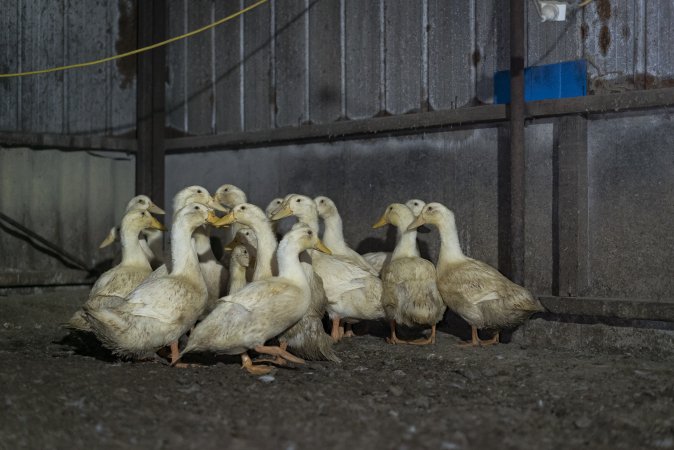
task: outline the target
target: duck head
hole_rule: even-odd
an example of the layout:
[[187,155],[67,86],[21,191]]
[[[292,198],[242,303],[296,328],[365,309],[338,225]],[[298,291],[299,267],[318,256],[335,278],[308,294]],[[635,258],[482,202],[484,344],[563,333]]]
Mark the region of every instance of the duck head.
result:
[[176,212],[184,208],[188,203],[200,203],[208,207],[218,211],[226,212],[229,210],[224,207],[214,198],[210,194],[204,187],[195,185],[187,187],[181,190],[174,196],[173,203],[173,210]]
[[247,202],[247,197],[243,190],[234,185],[230,184],[224,184],[217,189],[213,197],[220,203],[231,209],[240,204]]
[[144,195],[139,195],[132,198],[128,203],[126,208],[126,212],[137,210],[148,211],[155,214],[165,214],[165,211],[154,204],[148,196]]

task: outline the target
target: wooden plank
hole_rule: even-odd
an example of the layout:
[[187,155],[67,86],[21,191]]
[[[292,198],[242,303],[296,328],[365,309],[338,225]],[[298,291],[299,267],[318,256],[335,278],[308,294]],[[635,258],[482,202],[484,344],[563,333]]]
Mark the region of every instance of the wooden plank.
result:
[[316,0],[309,11],[309,34],[310,38],[309,47],[309,89],[310,117],[312,123],[328,123],[337,120],[342,114],[341,52],[340,2],[332,0]]
[[308,102],[307,95],[308,75],[307,71],[308,53],[308,43],[306,34],[309,14],[307,9],[305,0],[284,0],[276,9],[275,28],[275,85],[272,94],[274,101],[276,126],[296,126],[308,121]]
[[[97,65],[90,67],[69,71],[64,74],[66,81],[66,92],[65,133],[70,134],[82,133],[99,134],[107,134],[106,111],[107,97],[109,86],[109,71],[106,65]],[[66,44],[66,61],[71,62],[79,62],[93,60],[106,56],[108,52],[108,31],[106,25],[107,0],[68,0],[65,14],[67,31]]]
[[[64,3],[59,1],[39,0],[32,2],[21,2],[22,14],[23,37],[21,63],[23,70],[32,70],[62,65],[64,60],[63,53],[64,46],[63,37],[63,13]],[[59,133],[63,131],[63,73],[51,73],[27,77],[22,80],[20,93],[22,100],[20,129],[31,132]]]
[[[635,35],[643,16],[635,6],[635,0],[603,0],[593,2],[583,9],[583,22],[581,31],[584,38],[583,56],[588,62],[589,89],[591,93],[600,94],[618,92],[634,89],[634,70],[638,60],[638,54],[649,50],[637,47]],[[664,12],[658,7],[658,15]]]
[[655,88],[667,86],[674,86],[674,49],[672,43],[674,39],[674,5],[670,2],[647,2],[644,7],[646,24],[646,65],[643,83],[643,88]]
[[346,114],[349,119],[357,119],[370,118],[383,111],[383,85],[381,81],[381,74],[383,66],[381,45],[382,41],[383,25],[380,15],[381,3],[376,1],[345,0],[345,90]]
[[487,105],[489,106],[471,107],[454,110],[420,113],[396,116],[339,122],[317,125],[308,125],[297,127],[289,127],[253,132],[241,132],[222,135],[168,139],[166,143],[167,152],[173,152],[209,149],[238,148],[236,147],[276,144],[309,140],[334,140],[347,138],[372,136],[379,133],[408,132],[412,133],[424,129],[434,129],[456,126],[468,126],[475,123],[485,124],[506,120],[506,105]]
[[[7,2],[0,15],[0,30],[4,30],[0,35],[0,46],[3,50],[0,60],[0,73],[13,73],[20,70],[20,49],[21,25],[19,13],[22,1]],[[20,95],[21,78],[1,78],[0,83],[0,116],[0,130],[18,130],[19,122],[18,118]]]
[[[187,123],[186,64],[187,40],[182,40],[167,46],[167,70],[168,76],[166,94],[166,111],[167,117],[166,126],[173,131],[173,135],[187,133]],[[186,0],[173,0],[168,3],[168,35],[172,37],[184,34],[187,30]]]
[[386,0],[384,4],[385,8],[385,53],[386,111],[394,115],[421,111],[422,71],[422,2],[402,0]]
[[[243,18],[240,17],[215,28],[215,132],[220,133],[242,130],[241,105],[241,74],[242,70],[241,49],[241,35]],[[235,1],[223,2],[217,1],[215,5],[215,19],[226,17],[240,9],[240,2]]]
[[588,234],[587,220],[588,216],[588,141],[587,119],[580,115],[571,115],[559,118],[555,125],[554,136],[553,177],[556,181],[553,193],[553,207],[557,206],[553,212],[553,251],[554,259],[553,268],[558,269],[553,272],[553,294],[563,296],[581,296],[587,287],[586,270]]
[[[130,134],[136,127],[137,57],[129,57],[117,60],[110,65],[110,96],[108,100],[110,130],[114,135]],[[137,16],[137,0],[121,0],[114,2],[108,2],[107,6],[110,19],[111,35],[109,44],[112,52],[119,54],[135,49],[137,44],[137,32],[136,28]]]
[[135,139],[131,139],[88,135],[77,135],[12,133],[0,132],[0,146],[7,147],[29,147],[33,149],[43,149],[80,150],[121,151],[135,153],[137,148],[137,143]]
[[443,0],[430,0],[428,17],[429,23],[429,74],[429,101],[431,110],[452,109],[468,104],[472,98],[474,90],[474,70],[473,66],[479,64],[479,58],[473,53],[472,24],[474,18],[473,1],[467,1],[450,3]]
[[271,18],[270,7],[266,5],[244,14],[244,130],[259,130],[271,128],[271,79],[270,75],[271,63]]
[[[187,39],[187,52],[186,56],[187,72],[186,82],[187,86],[187,119],[188,123],[187,130],[190,134],[197,135],[211,134],[214,130],[214,103],[213,78],[214,62],[212,56],[214,31],[210,30]],[[189,30],[197,29],[213,21],[213,0],[190,0],[187,5],[187,21]]]
[[526,39],[527,57],[526,66],[534,66],[578,59],[583,57],[583,51],[581,35],[582,15],[578,13],[567,13],[567,20],[542,22],[534,2],[528,1],[525,6],[527,16]]
[[492,103],[493,97],[493,76],[496,71],[509,69],[509,30],[508,21],[509,13],[508,2],[504,1],[491,2],[491,1],[474,0],[475,16],[475,43],[472,58],[475,67],[475,91],[473,104]]

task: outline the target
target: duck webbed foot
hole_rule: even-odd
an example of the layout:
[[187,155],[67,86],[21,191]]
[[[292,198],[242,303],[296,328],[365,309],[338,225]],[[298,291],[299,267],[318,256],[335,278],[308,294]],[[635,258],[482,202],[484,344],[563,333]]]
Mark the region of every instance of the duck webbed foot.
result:
[[350,323],[346,323],[345,326],[345,331],[343,337],[346,338],[354,337],[355,335],[352,329],[352,324]]
[[408,341],[407,343],[414,345],[430,345],[435,344],[436,336],[436,327],[434,324],[431,329],[431,334],[426,338],[416,339],[412,341]]
[[[288,362],[299,364],[303,364],[306,362],[304,360],[298,357],[293,355],[286,350],[280,347],[270,346],[257,346],[254,350],[259,353],[271,355],[277,357],[273,360],[277,360],[280,358]],[[285,366],[285,362],[281,364]]]
[[479,345],[484,346],[495,345],[500,343],[500,332],[497,331],[491,339],[487,340],[481,340]]
[[477,329],[475,326],[471,326],[471,340],[469,341],[465,341],[458,344],[459,347],[465,348],[472,347],[476,347],[480,345],[480,341],[478,336]]
[[180,358],[179,346],[178,341],[175,341],[170,343],[170,358],[171,356],[170,366],[178,368],[187,368],[194,367],[196,365],[179,362]]
[[250,373],[254,375],[263,375],[268,374],[273,370],[273,367],[265,365],[254,365],[252,361],[247,353],[242,353],[241,355],[242,365],[242,369],[246,370]]
[[397,344],[408,344],[409,342],[398,338],[396,334],[396,324],[395,320],[391,320],[390,323],[391,334],[390,337],[386,338],[386,342],[390,344],[396,345]]
[[332,319],[332,323],[331,336],[334,342],[339,342],[344,335],[344,327],[341,325],[339,316],[337,317]]

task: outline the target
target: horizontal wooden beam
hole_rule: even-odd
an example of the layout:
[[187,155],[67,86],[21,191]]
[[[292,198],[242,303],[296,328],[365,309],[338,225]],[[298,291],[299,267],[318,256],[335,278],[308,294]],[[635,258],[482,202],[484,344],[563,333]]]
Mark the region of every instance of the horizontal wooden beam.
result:
[[[219,135],[195,136],[166,139],[166,152],[175,153],[216,149],[229,149],[302,142],[307,141],[328,141],[371,137],[378,134],[410,134],[420,131],[443,130],[481,125],[489,125],[507,120],[509,112],[506,105],[486,105],[442,111],[437,111],[396,116],[346,121],[327,124],[307,125],[258,131],[228,133]],[[525,115],[527,119],[532,119],[577,114],[596,114],[621,112],[653,108],[674,106],[674,88],[633,91],[621,93],[528,102],[525,106]]]
[[70,151],[95,150],[98,151],[117,151],[129,153],[136,153],[137,149],[137,139],[113,137],[84,135],[69,135],[53,134],[31,133],[20,133],[0,132],[0,147],[28,147],[32,149],[54,149]]
[[457,126],[468,126],[474,124],[486,124],[506,120],[506,105],[487,105],[485,106],[469,107],[452,110],[430,112],[357,120],[293,127],[286,127],[260,131],[231,133],[220,135],[175,138],[166,140],[166,151],[175,153],[195,150],[237,148],[267,145],[276,145],[301,141],[328,141],[352,138],[364,138],[377,134],[413,133],[419,130]]

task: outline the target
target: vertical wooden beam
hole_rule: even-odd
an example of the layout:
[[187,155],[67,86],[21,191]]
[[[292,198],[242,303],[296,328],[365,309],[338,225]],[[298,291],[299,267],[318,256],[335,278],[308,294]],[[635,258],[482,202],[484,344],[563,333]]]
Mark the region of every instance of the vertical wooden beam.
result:
[[525,23],[524,0],[510,0],[510,83],[511,101],[509,110],[510,120],[510,235],[509,247],[510,263],[505,274],[518,284],[524,284],[524,243],[525,171],[525,143],[524,128],[525,122],[524,85],[525,35]]
[[561,117],[556,121],[554,131],[553,168],[553,294],[561,296],[583,296],[587,284],[586,252],[588,247],[587,220],[588,214],[587,119],[580,115]]
[[[164,134],[165,120],[165,75],[166,57],[165,46],[138,55],[137,112],[137,127],[138,149],[136,157],[136,193],[149,195],[155,203],[164,207],[164,174],[165,138]],[[166,0],[143,0],[138,2],[138,44],[139,48],[166,39]]]

